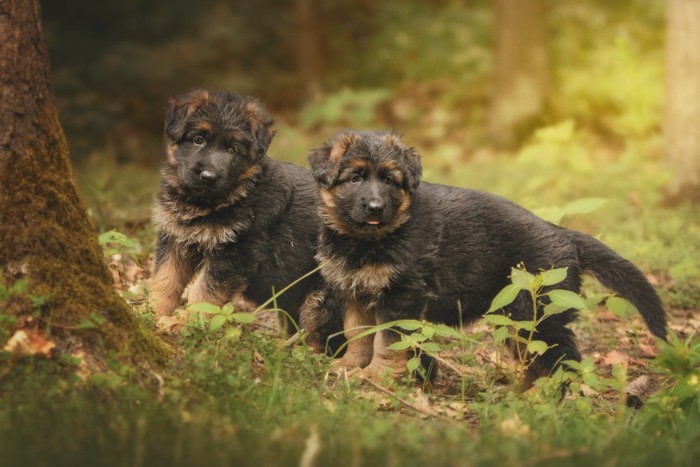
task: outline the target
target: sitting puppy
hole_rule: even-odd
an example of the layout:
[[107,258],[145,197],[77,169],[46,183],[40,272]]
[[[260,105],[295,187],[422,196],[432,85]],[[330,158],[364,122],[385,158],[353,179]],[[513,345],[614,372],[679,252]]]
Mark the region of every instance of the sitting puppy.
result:
[[[158,316],[169,316],[179,306],[185,286],[197,275],[189,291],[189,303],[206,302],[222,305],[240,293],[247,300],[259,304],[317,267],[314,256],[319,226],[317,215],[318,196],[315,182],[308,171],[289,164],[274,161],[267,156],[267,149],[273,137],[272,119],[258,101],[231,93],[198,90],[172,99],[166,105],[165,132],[165,155],[160,188],[154,208],[154,223],[157,229],[156,264],[152,283],[153,307]],[[322,281],[318,271],[277,297],[277,305],[298,322],[300,306],[311,292],[317,290]]]
[[[345,334],[349,342],[347,352],[335,365],[348,368],[364,368],[359,375],[376,379],[386,368],[396,373],[405,369],[407,353],[386,349],[401,337],[390,330],[357,339],[352,339],[365,327],[403,319],[424,319],[454,326],[475,321],[487,311],[493,298],[508,283],[511,268],[522,262],[531,271],[568,267],[568,277],[555,287],[579,292],[581,273],[589,273],[637,306],[653,335],[663,338],[666,333],[666,318],[659,298],[642,273],[632,264],[592,237],[551,224],[507,200],[484,192],[420,182],[421,170],[420,156],[392,133],[346,132],[335,135],[324,147],[310,151],[309,161],[321,195],[320,214],[323,223],[317,255],[327,287],[325,293],[302,310],[302,327],[307,328],[311,345],[320,350],[323,346],[322,335],[313,331],[336,319],[334,310],[342,310]],[[563,359],[581,360],[573,333],[565,326],[576,317],[573,309],[548,317],[539,326],[533,338],[546,342],[551,348],[531,362],[523,384],[528,387],[538,377],[549,374]],[[504,310],[515,320],[532,320],[532,304],[529,294],[523,293]],[[326,307],[329,302],[342,305]]]

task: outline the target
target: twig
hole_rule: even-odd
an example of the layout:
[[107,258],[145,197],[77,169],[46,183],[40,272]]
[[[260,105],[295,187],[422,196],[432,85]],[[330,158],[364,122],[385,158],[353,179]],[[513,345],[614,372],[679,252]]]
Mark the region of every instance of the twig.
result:
[[411,409],[426,416],[446,421],[453,421],[450,419],[442,416],[438,414],[433,411],[427,411],[401,398],[394,393],[380,385],[376,383],[367,377],[361,377],[360,379],[364,382],[368,383],[378,390],[392,397],[402,404]]

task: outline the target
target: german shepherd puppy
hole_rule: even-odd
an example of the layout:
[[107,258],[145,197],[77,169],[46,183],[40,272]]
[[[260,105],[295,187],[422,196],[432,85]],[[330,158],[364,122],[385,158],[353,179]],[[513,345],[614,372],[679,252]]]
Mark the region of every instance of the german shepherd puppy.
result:
[[[582,272],[588,273],[636,305],[653,335],[663,338],[666,333],[666,318],[660,299],[641,271],[600,242],[587,235],[553,225],[505,199],[479,191],[420,182],[422,168],[419,154],[391,133],[343,131],[337,134],[322,147],[311,151],[309,159],[313,175],[319,186],[322,226],[317,255],[327,287],[322,300],[318,298],[302,311],[302,326],[309,328],[337,318],[331,315],[341,309],[348,346],[347,353],[335,364],[347,368],[362,368],[360,375],[375,378],[386,369],[398,372],[404,369],[408,353],[389,350],[388,346],[400,338],[394,331],[383,331],[371,336],[354,340],[360,326],[372,326],[400,319],[423,319],[455,326],[476,320],[486,312],[496,294],[508,283],[511,268],[522,262],[531,271],[568,267],[568,277],[555,287],[579,292]],[[575,318],[575,309],[545,319],[536,331],[535,338],[546,342],[551,348],[531,362],[524,383],[527,387],[538,377],[548,375],[563,359],[581,360],[573,333],[565,326]],[[532,304],[528,294],[522,293],[505,311],[516,320],[532,319]],[[315,347],[321,348],[321,336],[309,329]],[[325,302],[339,302],[343,305],[328,310]]]
[[[165,154],[160,187],[156,200],[153,217],[158,236],[156,245],[155,272],[152,284],[153,306],[157,316],[169,316],[181,303],[182,291],[195,276],[188,298],[189,303],[206,302],[222,305],[238,293],[251,302],[260,304],[271,297],[273,290],[278,291],[317,267],[314,256],[320,224],[317,217],[318,194],[315,183],[308,170],[270,159],[266,153],[274,134],[270,116],[257,100],[225,92],[197,90],[168,101],[165,108]],[[277,305],[298,322],[300,307],[310,292],[317,289],[322,280],[316,272],[277,298]]]

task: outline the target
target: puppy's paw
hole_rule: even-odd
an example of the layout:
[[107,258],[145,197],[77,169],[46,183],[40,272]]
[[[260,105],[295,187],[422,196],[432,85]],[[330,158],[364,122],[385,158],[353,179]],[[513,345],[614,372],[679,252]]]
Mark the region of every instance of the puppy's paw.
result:
[[345,358],[349,356],[346,355],[339,359],[333,361],[330,368],[330,372],[339,375],[343,375],[347,373],[360,368],[360,362],[353,358]]

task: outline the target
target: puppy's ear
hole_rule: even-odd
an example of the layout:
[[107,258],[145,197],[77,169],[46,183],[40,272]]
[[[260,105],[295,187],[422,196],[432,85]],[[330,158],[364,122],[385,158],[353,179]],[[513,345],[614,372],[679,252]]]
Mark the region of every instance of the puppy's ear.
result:
[[336,180],[339,174],[340,163],[347,150],[356,142],[357,136],[349,132],[342,132],[337,134],[328,142],[323,147],[310,150],[308,158],[313,176],[318,183],[325,187],[330,187]]
[[409,193],[413,193],[419,186],[422,173],[421,155],[415,149],[404,144],[399,135],[394,133],[390,133],[385,136],[385,141],[389,146],[394,148],[399,153],[398,157],[403,167],[404,177],[404,187]]
[[209,100],[209,93],[205,90],[195,90],[183,96],[174,97],[168,100],[165,105],[165,134],[171,141],[176,142],[180,141],[183,136],[187,117],[203,104]]
[[276,132],[271,128],[274,122],[263,105],[258,100],[249,100],[243,104],[243,113],[250,124],[251,130],[254,140],[254,147],[252,151],[253,158],[256,162],[262,159],[266,154],[270,144]]
[[413,147],[404,147],[402,151],[402,155],[406,169],[405,170],[405,178],[404,183],[406,188],[409,193],[413,193],[418,187],[420,183],[422,172],[421,156]]

